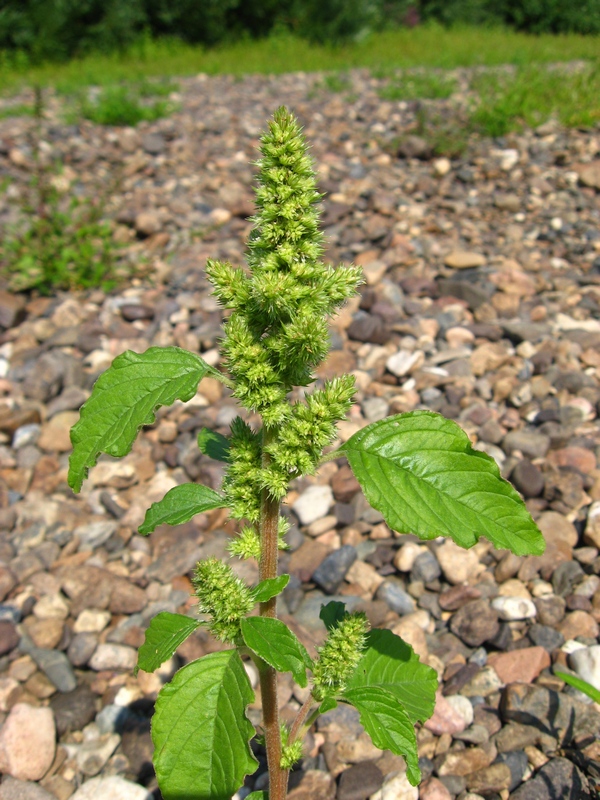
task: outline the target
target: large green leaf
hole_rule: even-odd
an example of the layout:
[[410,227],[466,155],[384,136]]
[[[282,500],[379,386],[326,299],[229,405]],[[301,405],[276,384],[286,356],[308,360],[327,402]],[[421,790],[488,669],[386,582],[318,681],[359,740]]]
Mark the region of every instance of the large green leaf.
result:
[[151,619],[150,626],[146,629],[144,644],[139,648],[137,665],[136,670],[141,669],[146,672],[152,672],[171,657],[180,645],[199,626],[200,622],[184,615],[167,612],[161,612]]
[[198,447],[202,453],[216,460],[227,462],[229,461],[230,444],[228,439],[223,434],[204,428],[198,433]]
[[419,784],[421,777],[418,761],[417,741],[413,724],[399,700],[391,693],[380,687],[366,686],[346,690],[341,698],[359,711],[361,722],[375,746],[383,750],[389,750],[395,754],[404,756],[407,764],[407,777],[414,787]]
[[424,722],[433,714],[438,683],[437,673],[430,667],[420,662],[412,647],[390,631],[385,629],[372,629],[367,636],[367,647],[348,683],[348,689],[372,686],[377,686],[393,694],[401,703],[413,724],[418,721]]
[[255,602],[266,602],[280,594],[287,585],[290,578],[289,574],[284,574],[275,578],[267,579],[260,582],[252,591]]
[[255,698],[247,675],[237,650],[227,650],[210,654],[183,667],[159,693],[152,722],[152,739],[155,747],[154,762],[159,786],[164,800],[229,800],[242,784],[245,776],[254,772],[257,766],[249,745],[255,730],[245,714],[245,709]]
[[225,507],[225,501],[218,493],[209,488],[202,485],[191,483],[187,483],[174,487],[167,492],[161,501],[152,504],[146,513],[143,524],[138,529],[140,534],[145,535],[151,533],[160,524],[178,525],[187,522],[197,514],[205,511]]
[[387,418],[367,426],[352,436],[339,450],[345,454],[370,504],[382,513],[389,526],[398,532],[413,533],[424,539],[432,539],[440,536],[449,537],[462,547],[468,548],[474,545],[480,536],[486,536],[496,547],[510,549],[517,555],[542,554],[545,544],[542,535],[515,489],[502,478],[494,460],[486,454],[473,449],[467,435],[456,423],[430,411],[416,411]]
[[280,672],[291,672],[296,682],[302,687],[307,687],[306,667],[312,667],[312,661],[305,648],[289,628],[282,622],[276,619],[265,617],[249,617],[241,620],[241,632],[246,645],[268,664]]
[[200,380],[208,373],[218,378],[220,374],[195,354],[176,347],[153,347],[140,354],[128,350],[115,359],[112,365],[96,381],[91,396],[81,409],[80,418],[71,431],[72,450],[68,481],[74,492],[79,492],[90,467],[94,467],[100,452],[120,458],[129,452],[140,428],[154,422],[156,409],[160,406],[172,404],[175,400],[189,401],[195,394]]

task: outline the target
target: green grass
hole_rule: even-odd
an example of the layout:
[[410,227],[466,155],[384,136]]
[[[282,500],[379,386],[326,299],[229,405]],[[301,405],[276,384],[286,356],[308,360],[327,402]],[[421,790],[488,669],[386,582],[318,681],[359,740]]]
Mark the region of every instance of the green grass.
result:
[[394,76],[389,83],[380,89],[378,93],[382,99],[395,101],[402,100],[431,99],[445,99],[451,96],[456,89],[456,81],[438,73],[432,72],[424,73],[406,73]]
[[600,62],[576,71],[560,68],[524,67],[518,69],[514,75],[497,73],[490,73],[476,77],[471,87],[479,97],[479,103],[471,115],[471,124],[482,133],[491,136],[502,136],[512,130],[517,130],[525,125],[534,127],[555,116],[566,127],[591,127],[600,121]]
[[[36,290],[43,294],[51,294],[57,289],[70,289],[100,287],[107,291],[116,284],[116,248],[109,223],[102,221],[102,204],[73,198],[67,205],[56,191],[34,181],[30,188],[31,196],[22,206],[23,218],[29,221],[28,227],[7,231],[0,261],[0,272],[8,281],[9,288],[14,291]],[[38,213],[43,206],[44,213]]]
[[[85,118],[97,124],[120,126],[134,126],[142,121],[153,121],[167,115],[173,111],[173,105],[165,101],[141,102],[139,93],[132,87],[118,85],[116,86],[108,86],[101,90],[97,97],[91,100],[85,92],[80,94],[76,114]],[[148,88],[146,88],[146,98],[148,95]]]
[[96,55],[64,64],[27,65],[22,57],[16,59],[0,53],[0,85],[7,91],[15,91],[22,85],[52,85],[70,94],[86,85],[113,85],[123,81],[141,82],[150,78],[193,75],[198,73],[243,75],[250,73],[274,74],[295,71],[331,71],[364,68],[383,70],[421,66],[448,68],[477,65],[522,64],[597,58],[600,51],[600,37],[574,35],[548,35],[532,36],[502,29],[458,28],[447,30],[433,24],[412,29],[400,29],[373,34],[362,41],[337,48],[313,45],[304,40],[288,36],[278,36],[263,40],[241,42],[209,50],[172,41],[143,41],[124,54]]
[[18,104],[13,104],[0,109],[0,119],[4,119],[9,118],[23,116],[33,116],[35,112],[34,105]]

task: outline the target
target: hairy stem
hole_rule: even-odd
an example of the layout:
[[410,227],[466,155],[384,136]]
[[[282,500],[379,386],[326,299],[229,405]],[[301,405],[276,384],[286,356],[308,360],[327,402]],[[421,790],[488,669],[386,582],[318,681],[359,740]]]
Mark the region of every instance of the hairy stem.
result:
[[293,744],[296,739],[301,738],[301,730],[312,706],[315,702],[311,694],[308,697],[299,710],[297,715],[290,729],[288,740],[289,745]]
[[[282,747],[278,708],[277,685],[277,672],[265,663],[260,670],[260,676],[266,749],[269,775],[269,800],[285,800],[287,793],[288,772],[281,768]],[[259,581],[277,577],[278,549],[278,531],[279,503],[270,496],[267,490],[263,490],[261,498],[260,530],[261,552],[259,567]],[[260,615],[268,617],[276,618],[276,597],[260,605]],[[263,465],[268,465],[268,456],[264,450],[274,433],[265,426],[263,433]]]

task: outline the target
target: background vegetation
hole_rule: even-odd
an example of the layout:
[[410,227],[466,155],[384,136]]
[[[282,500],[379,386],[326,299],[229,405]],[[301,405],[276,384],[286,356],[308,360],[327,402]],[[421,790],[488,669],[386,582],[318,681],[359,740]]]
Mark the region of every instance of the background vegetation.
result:
[[370,31],[405,25],[414,26],[422,22],[435,22],[448,26],[460,24],[503,26],[530,33],[565,33],[600,34],[600,0],[582,0],[577,5],[568,0],[3,0],[0,10],[0,49],[18,59],[36,63],[47,60],[65,60],[98,51],[106,53],[127,50],[142,38],[173,38],[192,44],[211,46],[242,39],[266,37],[275,33],[287,32],[316,43],[339,43],[359,39]]

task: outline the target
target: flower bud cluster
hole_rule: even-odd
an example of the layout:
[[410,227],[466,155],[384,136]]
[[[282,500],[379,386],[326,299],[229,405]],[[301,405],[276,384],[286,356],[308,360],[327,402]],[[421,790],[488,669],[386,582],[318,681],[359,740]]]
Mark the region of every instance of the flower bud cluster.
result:
[[207,272],[221,304],[234,311],[225,326],[224,349],[228,366],[235,383],[235,396],[250,410],[260,412],[267,426],[284,422],[289,408],[284,398],[293,386],[306,385],[313,380],[312,369],[327,355],[328,345],[326,318],[354,293],[361,280],[360,269],[353,267],[330,268],[319,260],[323,250],[316,205],[321,196],[316,190],[313,166],[296,120],[284,109],[279,109],[262,139],[259,181],[256,199],[259,212],[249,242],[249,274],[228,264],[209,262]]
[[340,694],[345,688],[347,682],[358,665],[365,647],[368,624],[365,613],[356,613],[351,614],[346,613],[336,627],[330,630],[326,641],[319,651],[319,658],[313,669],[313,688],[312,693],[316,700],[321,700],[326,696]]
[[218,639],[225,642],[233,642],[240,638],[240,620],[249,614],[255,603],[251,591],[242,580],[236,577],[229,566],[215,557],[197,563],[193,580],[194,587],[199,601],[199,609],[200,613],[209,615],[208,627],[211,633]]

